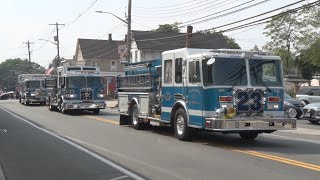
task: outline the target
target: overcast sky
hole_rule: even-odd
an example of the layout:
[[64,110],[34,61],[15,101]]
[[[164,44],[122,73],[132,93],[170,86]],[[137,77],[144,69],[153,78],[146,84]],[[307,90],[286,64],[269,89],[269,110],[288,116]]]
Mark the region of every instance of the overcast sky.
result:
[[[39,39],[48,39],[53,41],[54,31],[55,27],[48,25],[58,22],[66,25],[59,31],[61,45],[60,50],[61,57],[72,58],[75,52],[77,38],[107,39],[108,33],[112,33],[115,40],[123,40],[126,33],[126,24],[112,16],[107,14],[99,14],[94,12],[97,10],[108,11],[124,19],[127,9],[127,0],[0,0],[0,62],[10,58],[27,58],[27,45],[22,43],[29,41],[32,42],[31,47],[32,52],[31,56],[31,60],[47,67],[49,63],[56,55],[57,51],[55,45]],[[142,0],[132,0],[132,29],[137,30],[146,30],[155,29],[161,24],[180,22],[185,22],[214,13],[223,12],[217,15],[232,11],[225,10],[251,0]],[[252,0],[247,4],[236,9],[262,2],[261,4],[236,13],[217,18],[198,24],[192,24],[195,32],[197,30],[207,29],[239,20],[289,4],[299,0]],[[263,34],[264,24],[253,28],[243,29],[226,33],[228,35],[236,39],[242,49],[249,49],[253,48],[255,44],[260,47],[265,44],[268,39]],[[186,28],[182,28],[182,32],[186,32]]]

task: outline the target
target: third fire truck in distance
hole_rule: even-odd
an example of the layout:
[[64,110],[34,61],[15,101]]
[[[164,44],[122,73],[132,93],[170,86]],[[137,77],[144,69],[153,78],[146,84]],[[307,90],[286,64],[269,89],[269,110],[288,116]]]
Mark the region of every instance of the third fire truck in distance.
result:
[[18,94],[19,102],[23,104],[28,105],[31,103],[36,103],[45,104],[46,102],[46,91],[44,82],[46,78],[50,77],[52,75],[40,74],[22,74],[18,76],[18,85],[17,87],[19,95]]

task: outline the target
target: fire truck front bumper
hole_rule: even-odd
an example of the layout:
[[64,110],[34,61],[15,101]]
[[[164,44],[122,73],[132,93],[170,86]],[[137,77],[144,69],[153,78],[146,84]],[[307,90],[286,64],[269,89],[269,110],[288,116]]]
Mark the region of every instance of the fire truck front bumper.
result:
[[62,105],[63,105],[66,110],[88,110],[93,109],[104,109],[106,108],[106,104],[105,101],[95,101],[87,102],[71,100],[65,100]]
[[234,119],[223,119],[209,118],[205,118],[205,129],[209,130],[218,131],[226,131],[224,132],[233,131],[249,131],[254,130],[264,132],[272,132],[278,130],[295,130],[296,128],[296,119],[286,118],[256,118],[252,119],[248,118],[238,119],[240,118]]
[[33,103],[45,103],[46,101],[46,97],[45,96],[41,97],[37,96],[27,96],[26,98],[28,102]]

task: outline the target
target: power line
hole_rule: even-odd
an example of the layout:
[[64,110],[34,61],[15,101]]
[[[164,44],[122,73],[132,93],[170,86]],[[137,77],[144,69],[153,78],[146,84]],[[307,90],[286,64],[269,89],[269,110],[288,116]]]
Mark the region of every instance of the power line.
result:
[[[162,10],[153,10],[155,9],[150,10],[150,8],[143,10],[144,11],[135,10],[136,13],[141,14],[151,15],[158,14],[156,15],[163,14],[168,14],[172,13],[181,12],[192,10],[193,10],[199,7],[208,6],[213,3],[215,3],[218,1],[220,1],[222,0],[220,0],[215,1],[208,2],[206,1],[196,3],[196,4],[184,7],[177,7],[170,9],[170,8]],[[229,0],[223,0],[222,1],[223,2]],[[203,3],[203,2],[207,2],[208,3]],[[217,5],[215,4],[212,6]],[[221,2],[220,3],[217,4],[221,4]],[[185,8],[187,9],[184,9]]]
[[[265,0],[260,2],[244,7],[239,9],[226,13],[216,16],[206,19],[191,23],[188,24],[192,24],[192,25],[201,23],[209,21],[215,19],[227,16],[235,13],[240,12],[247,9],[254,7],[267,2],[271,0]],[[181,24],[185,24],[188,22],[185,22]],[[223,12],[225,11],[221,11],[219,13]],[[216,13],[214,14],[213,15],[218,14]],[[194,21],[193,19],[191,22]],[[212,16],[212,15],[208,15],[211,16]]]
[[69,23],[66,23],[68,27],[69,26],[71,25],[80,19],[80,17],[81,17],[85,14],[96,4],[98,0],[94,0],[89,6],[89,7],[84,10],[84,11],[79,14],[78,15],[74,20]]
[[[199,12],[204,12],[206,10],[212,10],[214,8],[220,8],[233,3],[238,1],[240,0],[236,0],[232,1],[227,0],[216,4],[213,4],[215,5],[204,7],[206,8],[198,9],[196,11],[196,7],[193,8],[188,11],[192,10],[192,12],[186,12],[186,13],[171,15],[173,14],[166,16],[158,16],[158,13],[157,16],[153,15],[154,16],[143,16],[135,15],[133,16],[143,18],[160,19],[174,17],[179,17],[189,15],[199,14]],[[179,13],[182,12],[184,11],[175,11]],[[250,1],[254,1],[256,0],[252,0]],[[167,14],[169,13],[164,13]]]
[[269,11],[247,18],[241,20],[226,24],[216,27],[214,28],[219,28],[227,26],[241,22],[245,21],[258,17],[268,14],[273,12],[278,11],[291,6],[301,3],[302,2],[307,0],[299,0],[301,1],[297,1],[297,2],[286,5],[279,8],[277,8],[273,10]]
[[[304,5],[297,8],[291,9],[281,13],[271,16],[255,21],[242,25],[227,29],[228,30],[235,29],[233,28],[238,28],[242,26],[245,26],[250,24],[257,23],[261,21],[267,20],[277,16],[281,16],[287,13],[288,13],[301,9],[305,7],[305,5]],[[257,16],[252,16],[252,17],[237,21],[223,25],[216,27],[204,30],[205,31],[213,30],[219,28],[234,24],[250,19],[260,16],[262,15],[255,15]],[[135,40],[139,42],[147,41],[151,41],[164,39],[168,39],[178,37],[185,36],[185,34],[179,34],[181,35],[169,36],[170,37],[154,38],[149,39]],[[275,9],[277,10],[294,5],[294,4],[299,3],[297,2],[280,8]],[[308,6],[317,5],[315,4],[320,2],[315,1],[317,2],[315,2],[308,4]],[[261,14],[266,14],[275,11],[275,10],[274,10]],[[306,0],[301,0],[300,2],[304,1]],[[256,25],[258,24],[253,24]],[[224,31],[226,31],[225,29]]]
[[[194,0],[191,0],[183,3],[168,5],[164,6],[160,6],[148,7],[135,6],[135,8],[140,9],[167,9],[171,7],[179,6],[183,5],[187,5],[191,3],[191,4],[195,2]],[[208,0],[204,0],[206,1]]]

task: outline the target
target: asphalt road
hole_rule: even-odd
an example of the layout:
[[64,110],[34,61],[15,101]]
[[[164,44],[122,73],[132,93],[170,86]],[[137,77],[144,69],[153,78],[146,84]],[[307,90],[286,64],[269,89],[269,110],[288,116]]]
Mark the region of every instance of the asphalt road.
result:
[[41,130],[41,125],[39,125],[40,128],[33,126],[26,121],[5,111],[0,109],[0,162],[1,168],[0,179],[15,180],[58,180],[56,179],[76,180],[101,179],[99,180],[114,179],[132,179],[126,174],[94,157],[80,149],[65,141],[69,141],[47,133],[46,130]]
[[[95,115],[88,113],[65,115],[55,112],[50,112],[45,106],[24,106],[12,100],[7,101],[0,101],[0,106],[21,116],[59,136],[67,138],[92,151],[130,170],[151,179],[221,179],[232,180],[263,179],[299,180],[303,179],[318,180],[320,176],[320,125],[312,125],[306,121],[298,121],[298,131],[277,132],[260,136],[254,141],[242,141],[238,135],[226,135],[215,133],[196,133],[192,142],[183,142],[175,139],[169,128],[152,127],[142,131],[136,131],[130,127],[118,125],[118,115],[114,114],[115,110],[109,109],[102,111],[100,115]],[[41,155],[41,158],[34,157],[29,159],[40,171],[47,166],[35,162],[38,159],[46,159],[52,151],[64,153],[71,151],[78,151],[72,146],[68,146],[52,135],[45,135],[49,137],[33,138],[28,136],[23,137],[24,143],[32,140],[32,144],[38,140],[45,144],[35,143],[40,148],[33,148],[35,155]],[[7,163],[14,162],[16,158],[12,156],[4,157],[2,151],[2,146],[8,144],[7,151],[15,148],[9,140],[2,142],[3,135],[0,134],[0,160],[6,159]],[[70,169],[77,169],[80,163],[65,163],[61,157],[52,159],[57,160],[54,164]],[[78,154],[90,157],[81,151],[68,156],[58,154],[69,159],[74,159],[85,159],[72,156]],[[15,153],[24,153],[26,148],[19,148],[14,150]],[[49,139],[60,145],[49,146],[45,143],[50,143]],[[11,126],[17,126],[18,120],[11,120]],[[2,123],[3,111],[0,111],[0,130]],[[85,179],[96,179],[93,172],[91,177]],[[90,176],[90,173],[81,172],[86,175]],[[100,163],[91,157],[93,162]],[[94,169],[98,169],[93,165],[89,165]],[[102,170],[101,174],[108,174]],[[6,176],[6,168],[3,168]],[[15,174],[19,175],[18,169]]]

